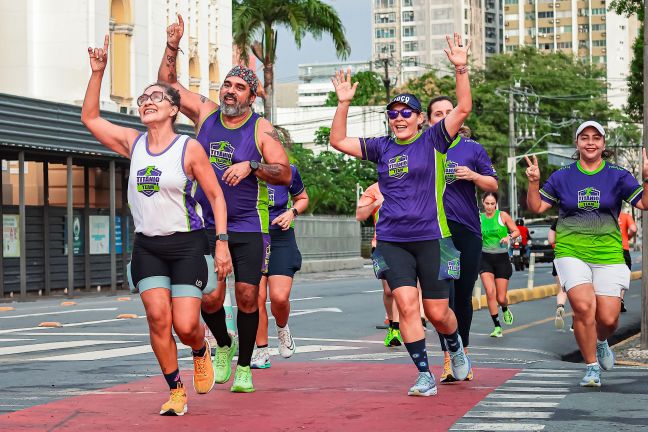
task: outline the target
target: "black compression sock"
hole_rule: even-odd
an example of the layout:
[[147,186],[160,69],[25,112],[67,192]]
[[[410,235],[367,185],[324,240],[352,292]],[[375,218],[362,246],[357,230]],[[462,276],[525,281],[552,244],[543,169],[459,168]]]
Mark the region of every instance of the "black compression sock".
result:
[[249,366],[250,364],[255,342],[259,319],[259,311],[257,310],[251,313],[246,313],[239,310],[237,314],[237,326],[239,334],[239,355],[237,364],[241,366]]
[[394,330],[399,330],[399,322],[397,321],[393,321],[392,325],[391,323],[391,328]]
[[443,334],[443,336],[445,340],[446,345],[449,351],[453,352],[453,353],[458,351],[460,349],[461,345],[459,341],[459,336],[458,331],[456,331],[450,334]]
[[494,314],[496,315],[491,315],[492,320],[494,324],[494,326],[499,327],[501,327],[500,320],[499,322],[498,314]]
[[225,317],[225,312],[222,306],[217,312],[209,313],[201,310],[201,314],[204,321],[214,336],[219,347],[231,346],[232,341],[227,329]]
[[206,346],[206,343],[202,348],[197,351],[192,349],[192,355],[195,357],[203,357],[206,351],[207,344]]
[[168,374],[163,374],[165,379],[171,390],[175,389],[179,386],[177,385],[182,383],[180,378],[179,369],[176,369],[176,370]]
[[506,306],[501,306],[502,312],[506,312],[508,309],[508,307]]
[[421,339],[421,340],[413,342],[407,343],[406,341],[405,345],[410,355],[412,360],[416,366],[419,372],[429,372],[428,360],[425,342],[425,339]]
[[265,345],[257,345],[257,348],[261,349],[262,348],[267,348],[268,346],[268,344],[263,344]]
[[393,320],[389,320],[389,327],[392,328],[393,328]]

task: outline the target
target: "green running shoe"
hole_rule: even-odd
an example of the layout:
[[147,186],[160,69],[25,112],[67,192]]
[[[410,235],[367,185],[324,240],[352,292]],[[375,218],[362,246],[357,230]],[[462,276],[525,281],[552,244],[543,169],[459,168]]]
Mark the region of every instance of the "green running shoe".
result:
[[501,327],[497,326],[496,326],[493,331],[490,335],[490,337],[495,337],[499,338],[503,337],[503,335]]
[[214,374],[216,383],[225,383],[230,379],[232,371],[231,364],[233,358],[238,348],[238,338],[232,335],[231,338],[231,346],[225,346],[223,347],[217,346],[213,362]]
[[384,341],[384,346],[386,347],[390,347],[391,345],[391,343],[394,337],[393,332],[393,330],[390,326],[389,328],[388,326],[387,331]]
[[236,369],[234,380],[230,390],[231,392],[246,393],[250,393],[255,391],[252,380],[252,375],[251,370],[249,366],[244,367],[239,365]]
[[513,324],[513,320],[514,318],[510,308],[506,308],[508,309],[503,313],[503,320],[506,325],[511,325]]
[[404,343],[399,329],[393,329],[392,332],[393,337],[390,343],[390,346],[394,347],[396,346],[400,346]]

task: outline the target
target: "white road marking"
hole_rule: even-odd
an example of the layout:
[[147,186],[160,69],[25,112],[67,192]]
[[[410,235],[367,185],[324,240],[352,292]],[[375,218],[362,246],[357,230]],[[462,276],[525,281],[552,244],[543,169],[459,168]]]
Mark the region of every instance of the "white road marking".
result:
[[514,384],[522,384],[529,385],[527,384],[540,385],[545,385],[549,386],[556,385],[563,385],[566,383],[563,381],[553,381],[531,380],[523,380],[525,379],[519,380],[514,378],[506,382],[507,385]]
[[509,386],[505,385],[494,390],[497,392],[512,392],[535,393],[545,393],[545,395],[548,390],[552,393],[569,393],[571,388],[550,387],[552,388],[540,387],[517,387]]
[[[315,296],[313,297],[300,298],[290,299],[290,301],[291,303],[300,301],[304,301],[320,299],[324,298],[319,296]],[[271,304],[271,302],[270,301],[266,301],[266,304]],[[237,305],[233,305],[232,307],[237,309]]]
[[[354,350],[363,349],[363,347],[344,346],[322,345],[305,345],[303,346],[297,345],[295,354],[303,354],[317,352],[333,351],[348,350]],[[270,348],[269,352],[271,356],[279,356],[278,348]],[[184,361],[188,361],[193,360],[193,357],[185,357],[178,360]]]
[[0,342],[8,342],[23,341],[34,340],[34,338],[24,338],[12,339],[0,338]]
[[406,352],[398,352],[369,353],[361,354],[356,354],[333,356],[318,358],[314,360],[326,361],[333,360],[338,360],[369,361],[380,361],[393,359],[398,358],[404,358],[410,355]]
[[0,356],[4,355],[21,354],[33,352],[54,350],[59,349],[75,348],[95,345],[110,344],[116,344],[131,343],[131,341],[117,341],[95,340],[83,340],[81,341],[59,342],[37,344],[13,346],[11,347],[4,347],[0,348]]
[[118,332],[114,333],[108,332],[47,332],[45,333],[21,333],[21,335],[30,336],[92,336],[90,337],[99,336],[115,336],[134,337],[138,336],[145,337],[149,337],[149,333],[122,333]]
[[[139,346],[132,346],[132,347],[92,351],[72,354],[60,355],[38,358],[34,360],[41,361],[87,361],[98,360],[121,357],[143,354],[152,352],[152,347],[149,345],[143,345]],[[177,349],[182,349],[180,344]]]
[[494,407],[517,408],[554,408],[558,406],[560,402],[521,402],[499,401],[480,401],[477,406],[484,407]]
[[513,419],[546,419],[551,418],[554,412],[530,412],[508,411],[471,411],[463,417],[470,418],[490,418]]
[[496,393],[492,393],[487,396],[487,399],[514,399],[518,400],[523,399],[562,399],[567,396],[564,394],[534,394],[526,395],[514,394]]
[[508,423],[457,423],[449,430],[454,431],[538,431],[542,430],[546,427],[540,424]]
[[[64,323],[62,327],[73,327],[111,322],[119,322],[130,321],[128,320],[118,319],[114,318],[116,319],[111,319],[91,321],[75,323]],[[14,333],[35,330],[48,330],[51,328],[41,327],[30,327],[26,328],[20,328],[12,329],[0,330],[0,334]],[[142,319],[147,318],[144,316],[140,316],[135,319]]]
[[104,308],[82,309],[65,310],[54,312],[37,313],[29,314],[16,315],[8,316],[4,316],[0,317],[0,319],[25,318],[23,317],[36,317],[48,315],[53,315],[66,314],[87,312],[106,311],[114,311],[119,308],[114,307],[112,308]]
[[515,376],[521,377],[525,377],[548,378],[570,378],[582,374],[579,372],[567,372],[559,374],[543,373],[521,372]]
[[381,289],[376,289],[372,290],[367,290],[361,292],[363,293],[371,293],[382,292],[385,290]]

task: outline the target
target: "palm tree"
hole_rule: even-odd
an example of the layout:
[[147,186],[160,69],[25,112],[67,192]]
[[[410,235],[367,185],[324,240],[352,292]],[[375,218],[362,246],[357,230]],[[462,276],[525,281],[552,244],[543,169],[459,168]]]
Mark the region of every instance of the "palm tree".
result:
[[282,25],[290,29],[293,33],[295,44],[299,49],[303,38],[308,33],[319,40],[323,33],[328,33],[332,37],[338,58],[345,59],[350,53],[350,46],[344,34],[344,28],[334,8],[320,0],[233,0],[233,39],[241,54],[241,60],[247,63],[249,49],[262,62],[264,70],[264,90],[265,94],[264,109],[266,118],[272,122],[272,103],[274,72],[274,65],[276,57],[277,37],[276,26]]

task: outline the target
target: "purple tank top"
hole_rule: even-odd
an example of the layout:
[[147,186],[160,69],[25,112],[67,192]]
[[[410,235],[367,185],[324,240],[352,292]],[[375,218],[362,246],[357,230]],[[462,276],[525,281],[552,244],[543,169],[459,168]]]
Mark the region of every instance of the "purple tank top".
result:
[[[243,124],[236,128],[229,128],[223,124],[221,110],[216,110],[207,116],[199,128],[197,139],[207,154],[223,192],[227,206],[228,226],[228,231],[237,232],[257,232],[268,233],[269,220],[268,209],[268,192],[266,183],[251,173],[236,186],[232,187],[228,185],[222,180],[224,172],[233,164],[253,160],[261,162],[262,156],[256,141],[256,129],[261,118],[258,114],[251,112]],[[210,204],[201,188],[197,189],[196,198],[202,207],[206,229],[215,227],[213,211]]]

